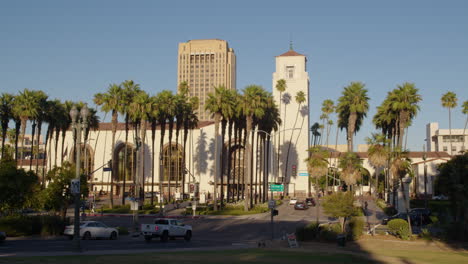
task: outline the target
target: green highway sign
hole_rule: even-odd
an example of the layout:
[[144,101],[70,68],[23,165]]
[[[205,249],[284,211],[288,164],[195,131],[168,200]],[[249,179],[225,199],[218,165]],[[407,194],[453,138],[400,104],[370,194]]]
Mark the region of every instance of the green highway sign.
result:
[[269,191],[283,192],[284,190],[284,186],[281,184],[270,184],[269,187]]

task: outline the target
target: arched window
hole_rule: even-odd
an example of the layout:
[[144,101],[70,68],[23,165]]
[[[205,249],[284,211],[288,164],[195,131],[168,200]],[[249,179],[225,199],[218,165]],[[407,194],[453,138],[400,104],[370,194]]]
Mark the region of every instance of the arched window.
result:
[[164,173],[164,177],[163,181],[169,181],[169,176],[171,181],[181,181],[184,170],[183,169],[183,152],[181,148],[179,148],[177,144],[171,144],[171,147],[167,146],[164,149],[163,163]]
[[133,182],[134,177],[136,169],[136,152],[133,146],[129,145],[126,146],[123,144],[117,149],[115,157],[117,162],[113,164],[117,166],[116,172],[117,170],[117,174],[115,180],[115,181],[119,182],[123,182],[125,177],[125,182]]

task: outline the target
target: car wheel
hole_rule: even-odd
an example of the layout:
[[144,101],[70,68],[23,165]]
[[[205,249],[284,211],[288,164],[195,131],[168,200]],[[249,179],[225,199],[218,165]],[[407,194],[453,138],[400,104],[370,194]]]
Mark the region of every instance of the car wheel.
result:
[[111,241],[112,240],[116,240],[117,238],[117,233],[114,231],[113,231],[110,236]]
[[85,232],[83,236],[83,240],[90,240],[91,238],[92,237],[90,232],[88,231],[89,232]]
[[192,232],[191,231],[187,231],[184,237],[185,241],[190,241],[192,236]]
[[160,239],[162,243],[163,242],[167,242],[169,238],[169,235],[167,231],[164,231]]

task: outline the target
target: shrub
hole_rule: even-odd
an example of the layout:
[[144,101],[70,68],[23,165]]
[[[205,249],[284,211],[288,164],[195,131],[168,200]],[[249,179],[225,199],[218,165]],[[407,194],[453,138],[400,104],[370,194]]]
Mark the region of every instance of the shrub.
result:
[[390,231],[391,232],[397,236],[404,240],[408,240],[410,237],[411,236],[408,223],[406,220],[400,219],[394,219],[388,222],[388,227]]
[[66,224],[59,216],[53,216],[46,215],[42,216],[11,216],[3,217],[0,221],[0,230],[5,231],[10,237],[21,236],[39,235],[43,236],[54,235],[58,235],[62,234]]
[[305,226],[298,227],[296,230],[296,236],[299,241],[309,241],[317,239],[320,230],[319,223],[317,222],[313,222]]
[[335,242],[338,235],[341,234],[341,226],[339,223],[336,223],[332,224],[324,225],[320,226],[319,237],[320,240],[330,242]]
[[348,233],[347,235],[349,240],[357,240],[362,236],[364,229],[364,224],[365,226],[364,220],[360,217],[352,217],[350,221],[348,222],[349,226]]
[[433,239],[431,232],[428,229],[424,228],[421,230],[421,234],[420,232],[419,237],[427,241],[432,241]]

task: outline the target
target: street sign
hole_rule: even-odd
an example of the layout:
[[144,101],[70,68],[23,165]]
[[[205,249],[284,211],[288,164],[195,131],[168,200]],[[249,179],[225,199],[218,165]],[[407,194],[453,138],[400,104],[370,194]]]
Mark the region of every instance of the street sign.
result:
[[112,170],[112,168],[108,167],[104,167],[103,170],[105,172],[113,171]]
[[284,190],[284,186],[281,184],[270,184],[269,187],[269,191],[283,192]]
[[72,194],[77,195],[75,194],[80,194],[80,180],[78,179],[72,179],[71,182],[70,189]]
[[299,172],[299,176],[309,176],[309,173],[305,172],[301,172],[300,174]]
[[270,209],[274,209],[276,207],[276,203],[275,200],[269,200],[268,204],[268,208]]

